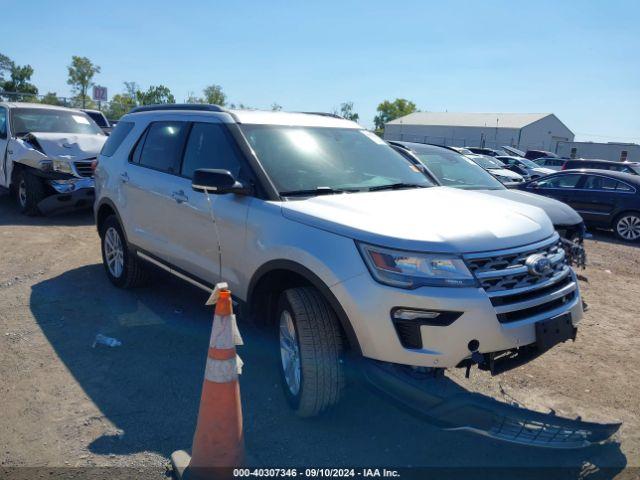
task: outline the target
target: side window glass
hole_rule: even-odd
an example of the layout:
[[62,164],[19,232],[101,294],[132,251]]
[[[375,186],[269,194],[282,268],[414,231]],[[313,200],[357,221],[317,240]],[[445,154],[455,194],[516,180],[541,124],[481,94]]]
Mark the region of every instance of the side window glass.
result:
[[547,179],[540,180],[537,184],[540,188],[574,188],[577,184],[580,178],[580,175],[561,175],[563,176],[558,176]]
[[201,168],[220,169],[228,170],[237,178],[245,178],[246,174],[242,167],[243,163],[240,155],[232,139],[223,125],[212,123],[194,123],[190,133],[185,150],[181,171],[182,176],[192,178],[194,171]]
[[136,143],[134,149],[131,153],[129,159],[131,163],[139,164],[143,146],[149,129],[147,127]]
[[583,188],[587,189],[611,191],[616,189],[618,182],[612,179],[600,176],[588,176]]
[[0,108],[0,138],[5,139],[7,136],[7,112],[5,108]]
[[617,185],[616,190],[620,191],[629,192],[633,191],[633,189],[628,185],[624,183],[620,182],[618,182]]
[[164,122],[155,122],[151,124],[148,130],[140,156],[139,163],[142,166],[169,173],[176,173],[178,163],[188,124],[184,122],[170,121]]

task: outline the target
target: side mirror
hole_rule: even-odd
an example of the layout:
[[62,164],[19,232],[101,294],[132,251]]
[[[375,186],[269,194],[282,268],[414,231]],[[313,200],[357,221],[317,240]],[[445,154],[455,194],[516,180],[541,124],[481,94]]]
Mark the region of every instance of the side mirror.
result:
[[235,179],[233,175],[228,170],[216,169],[199,169],[194,172],[192,182],[192,190],[200,192],[206,192],[212,194],[223,194],[232,193],[240,195],[247,195],[251,193],[251,188],[244,185]]

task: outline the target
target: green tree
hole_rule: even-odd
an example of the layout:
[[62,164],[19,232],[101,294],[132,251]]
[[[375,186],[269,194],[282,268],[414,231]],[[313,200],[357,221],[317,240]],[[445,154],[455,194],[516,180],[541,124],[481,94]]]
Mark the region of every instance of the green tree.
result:
[[135,99],[131,97],[126,93],[124,94],[117,94],[113,96],[111,100],[108,104],[105,110],[105,114],[109,120],[118,120],[122,116],[127,113],[132,109],[137,106]]
[[272,103],[270,108],[271,108],[272,111],[281,111],[283,107],[277,103],[275,102],[273,103]]
[[33,73],[33,69],[30,65],[20,66],[14,64],[11,69],[10,80],[4,82],[3,87],[5,91],[12,92],[18,92],[25,95],[21,95],[15,100],[22,101],[27,101],[29,100],[34,101],[38,92],[37,87],[29,82]]
[[3,83],[5,74],[10,75],[11,71],[14,66],[14,62],[7,56],[1,53],[0,54],[0,88],[2,88]]
[[379,104],[377,108],[378,115],[374,116],[374,123],[377,131],[383,131],[385,123],[395,119],[417,111],[416,104],[406,99],[398,98],[391,102],[386,100]]
[[139,105],[166,104],[176,103],[174,97],[168,87],[162,85],[157,86],[150,86],[146,93],[139,90],[136,93],[136,99]]
[[203,98],[197,97],[193,92],[189,92],[186,101],[185,99],[185,103],[192,104],[199,104],[206,103]]
[[227,95],[223,92],[222,87],[218,85],[213,84],[208,86],[203,89],[203,97],[204,95],[203,103],[214,104],[214,105],[225,106],[227,101]]
[[57,93],[53,92],[49,92],[40,99],[40,103],[47,104],[51,105],[64,106],[64,102],[57,96]]
[[349,101],[341,104],[339,111],[335,110],[334,111],[335,114],[339,115],[344,118],[351,121],[358,122],[359,118],[359,114],[354,111],[354,106],[353,102]]
[[86,108],[88,96],[87,92],[89,88],[93,84],[92,80],[95,74],[100,73],[100,67],[94,64],[86,57],[72,56],[72,63],[68,67],[68,77],[67,84],[71,85],[76,95],[75,100],[81,103],[82,108]]

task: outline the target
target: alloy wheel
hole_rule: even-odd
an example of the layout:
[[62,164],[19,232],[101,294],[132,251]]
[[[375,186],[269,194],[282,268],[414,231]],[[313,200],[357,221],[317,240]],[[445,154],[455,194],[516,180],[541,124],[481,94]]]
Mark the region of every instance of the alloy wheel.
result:
[[113,277],[118,278],[122,275],[124,267],[124,248],[118,231],[114,227],[109,227],[105,234],[104,243],[104,251],[105,257],[109,271]]
[[616,225],[616,229],[618,234],[623,238],[627,240],[634,241],[640,239],[640,217],[633,215],[626,215],[619,219]]
[[292,316],[287,310],[283,310],[280,317],[279,334],[281,359],[285,382],[291,394],[295,396],[299,393],[301,382],[301,370],[300,351],[295,327]]

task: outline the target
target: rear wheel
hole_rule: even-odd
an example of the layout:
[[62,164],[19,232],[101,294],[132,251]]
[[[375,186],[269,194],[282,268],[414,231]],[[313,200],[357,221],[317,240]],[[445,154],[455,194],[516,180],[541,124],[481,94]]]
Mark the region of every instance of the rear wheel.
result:
[[21,169],[16,175],[15,193],[18,204],[22,213],[31,216],[39,215],[38,203],[45,198],[45,191],[42,179],[25,169]]
[[279,334],[280,366],[281,378],[285,395],[289,403],[299,417],[307,417],[316,415],[337,403],[341,397],[344,387],[344,373],[341,358],[344,348],[344,341],[336,315],[318,291],[310,287],[300,287],[287,290],[280,296],[277,313],[277,321]]
[[144,285],[148,279],[148,273],[142,261],[132,252],[128,249],[122,229],[115,215],[112,215],[105,220],[101,228],[101,241],[103,264],[107,275],[112,284],[120,288],[131,288]]
[[620,215],[616,220],[614,224],[614,231],[619,239],[626,241],[636,242],[640,240],[640,214],[635,212],[628,212]]

